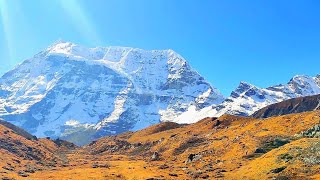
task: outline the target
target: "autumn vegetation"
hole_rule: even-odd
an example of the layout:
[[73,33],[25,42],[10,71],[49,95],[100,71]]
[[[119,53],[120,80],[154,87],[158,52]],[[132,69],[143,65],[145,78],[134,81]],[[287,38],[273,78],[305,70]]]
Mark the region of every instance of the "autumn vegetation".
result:
[[132,179],[254,179],[320,179],[320,144],[319,137],[320,111],[311,111],[302,113],[259,119],[226,115],[219,118],[206,118],[194,124],[186,125],[181,125],[170,122],[164,122],[136,132],[129,132],[115,136],[106,137],[93,142],[83,147],[77,147],[70,143],[60,140],[40,139],[25,137],[5,126],[0,125],[0,177],[5,179]]

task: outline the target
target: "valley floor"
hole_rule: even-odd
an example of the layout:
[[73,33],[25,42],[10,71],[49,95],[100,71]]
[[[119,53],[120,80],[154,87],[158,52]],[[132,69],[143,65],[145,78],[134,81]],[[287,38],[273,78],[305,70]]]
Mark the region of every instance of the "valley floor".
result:
[[85,157],[87,159],[81,159],[81,156],[73,154],[69,156],[73,156],[74,160],[69,167],[65,167],[54,170],[48,170],[40,172],[35,173],[29,176],[30,179],[77,179],[81,180],[92,179],[132,179],[177,179],[176,174],[183,179],[189,179],[184,174],[182,170],[178,171],[174,170],[172,172],[172,177],[169,175],[167,170],[159,170],[158,167],[162,165],[162,162],[146,162],[142,160],[130,160],[130,158],[125,156]]
[[[320,175],[319,168],[320,168],[319,164],[312,167],[309,166],[302,168],[303,164],[288,164],[285,162],[281,162],[277,163],[277,158],[282,157],[293,149],[298,147],[307,148],[317,143],[320,148],[319,139],[303,139],[293,143],[281,149],[277,149],[262,158],[258,158],[239,170],[226,172],[222,169],[229,169],[222,164],[215,166],[216,168],[210,170],[210,167],[204,168],[194,168],[203,163],[196,163],[192,166],[177,162],[177,163],[162,160],[160,161],[153,161],[137,160],[127,156],[117,155],[111,155],[93,156],[93,155],[76,152],[69,152],[67,155],[69,160],[68,163],[63,165],[64,167],[56,167],[32,173],[26,178],[12,174],[7,174],[6,178],[23,179],[31,179],[40,180],[44,179],[48,180],[53,179],[65,180],[70,179],[82,180],[93,179],[101,180],[124,179],[147,179],[151,180],[162,179],[260,179],[269,179],[268,174],[278,167],[289,167],[291,170],[298,169],[297,174],[300,171],[318,172],[319,174],[308,176],[304,176],[306,172],[300,174],[299,178],[291,178],[294,179],[319,179]],[[197,177],[192,176],[192,170],[199,173]],[[286,180],[285,176],[281,177]]]

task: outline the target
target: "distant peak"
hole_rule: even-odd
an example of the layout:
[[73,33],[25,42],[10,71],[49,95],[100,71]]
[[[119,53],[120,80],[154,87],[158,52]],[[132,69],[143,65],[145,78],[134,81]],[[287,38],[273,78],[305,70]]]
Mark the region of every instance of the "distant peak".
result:
[[239,85],[231,94],[231,96],[235,98],[240,96],[240,94],[244,93],[253,88],[254,88],[256,87],[244,81],[241,81]]
[[66,44],[72,44],[74,43],[68,42],[62,39],[59,39],[55,41],[48,47],[51,48],[59,45]]
[[238,87],[245,87],[249,88],[254,87],[253,85],[247,82],[243,81],[241,81]]
[[301,79],[307,79],[312,78],[310,76],[306,75],[295,75],[292,79],[296,80]]
[[255,86],[244,81],[241,81],[239,85],[236,90],[238,92],[242,93],[250,89],[255,88]]
[[313,78],[307,75],[296,75],[289,81],[288,85],[289,84],[297,82],[305,81]]

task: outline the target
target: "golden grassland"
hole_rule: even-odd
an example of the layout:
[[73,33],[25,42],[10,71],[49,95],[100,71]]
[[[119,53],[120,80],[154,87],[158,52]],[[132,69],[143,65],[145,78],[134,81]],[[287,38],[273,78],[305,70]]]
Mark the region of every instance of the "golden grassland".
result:
[[[308,138],[295,136],[298,134],[320,124],[320,111],[313,111],[304,113],[294,114],[264,119],[258,119],[225,115],[219,118],[207,118],[191,125],[178,125],[174,123],[162,123],[137,132],[130,132],[116,136],[103,138],[84,147],[71,150],[63,146],[58,146],[52,141],[44,138],[36,142],[27,140],[14,134],[1,134],[4,129],[0,129],[0,137],[5,138],[17,139],[28,146],[37,147],[42,154],[44,159],[42,164],[37,164],[37,160],[25,160],[14,153],[6,152],[1,148],[0,168],[10,163],[14,166],[14,171],[9,171],[4,169],[0,170],[0,177],[23,179],[17,172],[24,169],[27,163],[42,168],[31,173],[27,173],[27,179],[158,179],[320,179],[320,145],[319,138]],[[21,163],[11,163],[17,158]]]

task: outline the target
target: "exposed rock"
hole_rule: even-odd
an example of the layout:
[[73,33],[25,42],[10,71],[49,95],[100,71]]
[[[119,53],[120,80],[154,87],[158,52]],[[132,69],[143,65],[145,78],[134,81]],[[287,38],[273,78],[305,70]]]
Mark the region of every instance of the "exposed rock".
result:
[[162,164],[164,165],[161,165],[160,164],[159,169],[168,169],[170,167],[166,164]]
[[198,154],[189,154],[189,155],[186,161],[184,162],[188,163],[196,161],[202,158],[202,155]]
[[152,155],[150,160],[152,161],[156,161],[160,160],[160,156],[158,152],[154,152]]
[[169,176],[176,177],[178,177],[178,174],[173,173],[169,173]]
[[147,180],[165,180],[165,178],[153,177],[149,178],[145,179]]
[[315,126],[307,130],[302,132],[299,134],[298,134],[294,136],[299,137],[302,138],[300,137],[315,138],[320,138],[320,125],[315,125]]
[[1,180],[16,180],[14,178],[4,177],[2,177]]
[[206,141],[206,139],[202,138],[194,137],[192,137],[188,139],[184,142],[177,148],[174,151],[174,155],[177,155],[182,153],[186,151],[186,150],[190,148],[197,147],[205,143]]
[[92,168],[110,168],[110,165],[106,163],[104,164],[100,164],[96,162],[92,165]]
[[286,169],[286,166],[284,166],[271,170],[271,173],[279,173]]
[[28,177],[29,175],[25,172],[23,171],[19,171],[18,174],[19,176],[24,177]]

